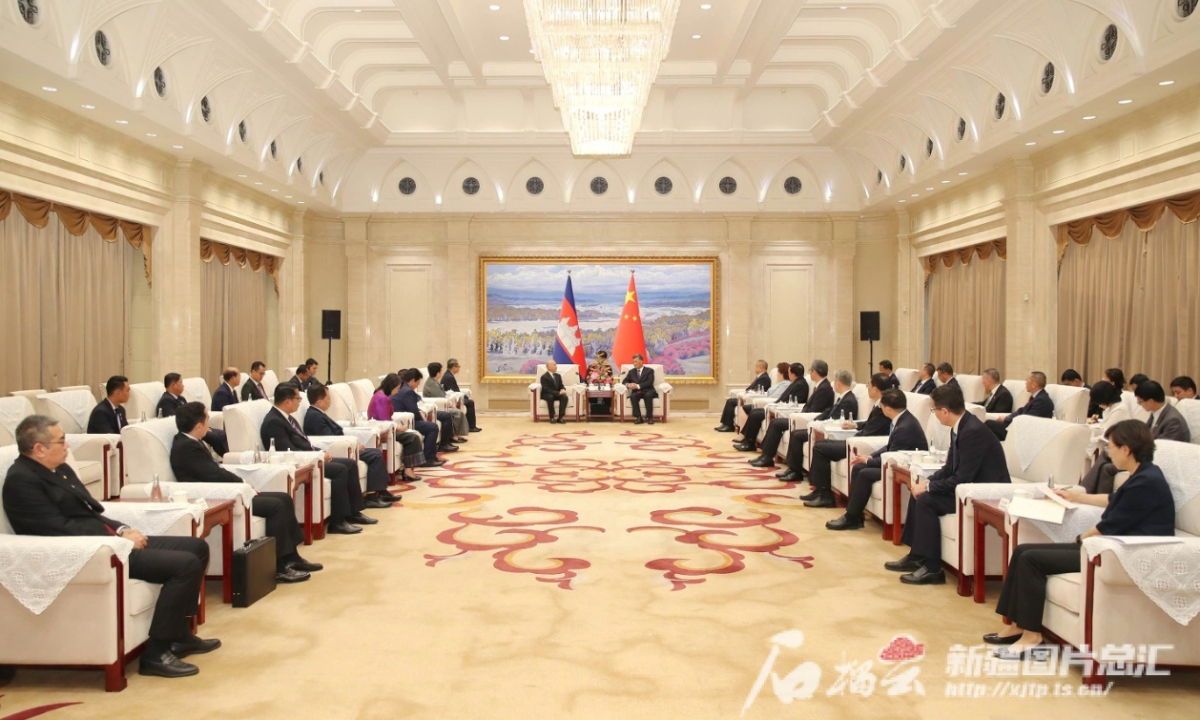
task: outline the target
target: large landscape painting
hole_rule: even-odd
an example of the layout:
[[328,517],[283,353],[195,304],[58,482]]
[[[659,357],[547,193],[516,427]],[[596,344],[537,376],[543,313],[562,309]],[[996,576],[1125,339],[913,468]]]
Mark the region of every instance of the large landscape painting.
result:
[[535,374],[536,366],[552,357],[567,278],[571,278],[579,326],[587,362],[593,361],[598,350],[612,352],[614,337],[626,301],[632,270],[649,363],[664,365],[665,374],[673,381],[716,382],[715,306],[719,278],[717,258],[635,258],[619,262],[600,258],[484,258],[480,261],[480,310],[484,379],[517,379]]

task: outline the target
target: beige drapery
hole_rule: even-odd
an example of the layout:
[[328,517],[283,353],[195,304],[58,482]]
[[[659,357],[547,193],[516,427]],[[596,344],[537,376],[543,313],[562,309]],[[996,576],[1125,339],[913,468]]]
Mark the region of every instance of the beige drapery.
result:
[[0,208],[0,283],[5,288],[8,304],[0,315],[0,336],[5,342],[4,359],[0,366],[0,393],[37,388],[52,390],[62,386],[82,384],[93,386],[111,375],[124,373],[129,320],[132,272],[137,272],[134,251],[127,243],[106,242],[93,224],[74,229],[63,223],[33,222],[8,214],[14,203],[6,199]]
[[925,272],[925,279],[927,284],[931,275],[938,271],[939,267],[951,268],[956,261],[964,265],[969,265],[973,258],[977,257],[982,260],[986,261],[995,253],[1002,260],[1006,259],[1006,239],[1001,239],[982,243],[972,246],[944,252],[922,258],[922,265]]
[[211,263],[214,259],[223,265],[228,266],[232,261],[242,268],[248,267],[256,273],[263,269],[274,281],[274,287],[277,297],[279,293],[278,278],[278,273],[284,258],[256,251],[245,249],[219,242],[201,238],[201,259],[206,263]]
[[1003,374],[1005,349],[1006,265],[1003,254],[991,251],[1003,246],[1003,241],[998,241],[984,252],[978,252],[978,246],[968,249],[971,253],[955,254],[948,265],[939,257],[937,264],[941,267],[935,271],[932,264],[927,264],[932,274],[928,279],[929,297],[929,356],[932,363],[950,362],[958,373],[979,374],[984,368],[995,367]]
[[148,283],[152,284],[151,268],[152,264],[152,248],[151,235],[141,224],[112,217],[0,189],[0,221],[6,220],[14,206],[27,221],[36,228],[47,228],[50,212],[56,213],[65,229],[73,236],[82,236],[90,226],[105,241],[115,243],[118,238],[118,228],[130,246],[143,252],[145,277]]
[[1099,229],[1104,238],[1113,239],[1120,237],[1130,219],[1141,231],[1148,232],[1153,230],[1168,209],[1184,224],[1194,223],[1200,216],[1200,192],[1180,196],[1065,223],[1058,227],[1058,258],[1061,266],[1068,244],[1072,241],[1080,245],[1087,245],[1093,237],[1093,229]]
[[246,371],[252,361],[265,359],[267,346],[266,293],[270,291],[267,283],[273,279],[280,263],[280,258],[234,247],[213,241],[201,240],[201,256],[204,261],[203,278],[204,295],[201,308],[202,370],[205,378],[216,380],[225,366],[234,365]]
[[[1095,218],[1081,242],[1076,240],[1082,224],[1072,229],[1060,226],[1062,260],[1058,292],[1058,357],[1060,367],[1074,367],[1087,378],[1098,379],[1107,367],[1122,367],[1127,376],[1141,372],[1165,384],[1178,375],[1196,376],[1200,371],[1200,228],[1200,194],[1189,200],[1162,201],[1151,213],[1136,208]],[[1119,228],[1114,217],[1125,212]],[[1176,212],[1164,216],[1167,207]]]

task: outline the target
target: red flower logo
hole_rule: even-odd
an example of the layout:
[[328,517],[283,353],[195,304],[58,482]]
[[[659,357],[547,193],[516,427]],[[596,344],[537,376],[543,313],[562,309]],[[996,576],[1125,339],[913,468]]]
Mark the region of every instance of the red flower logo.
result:
[[924,657],[925,653],[923,644],[916,643],[914,638],[908,635],[898,635],[886,646],[880,651],[878,659],[885,663],[893,663],[911,660],[918,660]]

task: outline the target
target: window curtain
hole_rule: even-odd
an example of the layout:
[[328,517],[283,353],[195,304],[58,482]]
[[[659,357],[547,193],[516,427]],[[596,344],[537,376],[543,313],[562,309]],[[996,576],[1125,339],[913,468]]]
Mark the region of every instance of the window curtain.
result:
[[978,374],[988,367],[996,367],[1003,376],[1005,349],[1005,301],[1006,263],[1002,253],[1003,240],[925,259],[929,291],[929,358],[932,363],[950,362],[959,373]]
[[1059,227],[1061,262],[1058,293],[1059,366],[1077,368],[1087,379],[1099,379],[1107,367],[1122,367],[1128,376],[1140,372],[1165,384],[1178,375],[1200,374],[1200,236],[1200,194],[1075,222]]
[[271,292],[281,258],[202,239],[201,257],[204,261],[203,279],[204,293],[201,310],[202,354],[202,371],[206,379],[215,382],[224,368],[231,365],[246,370],[254,360],[265,360],[267,345],[267,293]]

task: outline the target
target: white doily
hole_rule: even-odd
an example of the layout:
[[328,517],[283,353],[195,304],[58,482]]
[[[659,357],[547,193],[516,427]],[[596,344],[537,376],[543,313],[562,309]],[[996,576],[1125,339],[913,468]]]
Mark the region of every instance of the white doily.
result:
[[0,401],[0,425],[7,429],[15,438],[17,425],[31,413],[29,401],[23,397],[2,397]]
[[110,536],[56,537],[0,535],[0,583],[19,602],[36,615],[43,613],[57,598],[63,590],[101,547],[110,547],[127,567],[133,543],[126,539]]
[[668,393],[673,390],[673,386],[666,382],[660,383],[657,387],[657,389],[660,394],[664,394]]
[[1074,425],[1056,420],[1023,415],[1016,418],[1009,426],[1006,441],[1015,445],[1016,454],[1022,470],[1027,470],[1041,452],[1053,439]]
[[367,426],[348,427],[343,425],[343,430],[346,436],[355,438],[359,444],[372,448],[374,443],[381,431],[373,427]]
[[[179,518],[185,515],[190,515],[195,523],[202,525],[207,506],[204,502],[174,503],[110,502],[104,504],[104,516],[131,527],[148,536],[161,535],[174,525]],[[187,484],[159,483],[165,498],[177,489],[187,489],[181,486]],[[151,486],[147,485],[147,495]]]
[[1061,524],[1038,520],[1022,519],[1021,522],[1028,522],[1056,543],[1072,543],[1076,537],[1093,528],[1098,524],[1105,508],[1086,505],[1079,505],[1067,510]]
[[[790,431],[802,429],[806,429],[810,422],[820,414],[818,413],[793,412],[788,414],[789,426]],[[803,408],[797,408],[798,411]]]
[[1133,581],[1146,596],[1178,623],[1186,626],[1200,611],[1200,538],[1177,538],[1172,542],[1157,544],[1126,545],[1114,538],[1092,537],[1082,542],[1090,560],[1104,551],[1111,551]]
[[1153,463],[1161,469],[1170,487],[1174,500],[1176,513],[1182,509],[1200,493],[1200,446],[1189,443],[1163,440],[1156,440],[1155,445],[1155,453]]
[[175,436],[179,434],[177,427],[174,421],[169,419],[155,420],[137,424],[129,427],[129,432],[141,432],[148,433],[160,442],[169,454],[172,449]]
[[96,404],[94,397],[86,390],[75,390],[38,395],[38,399],[55,404],[62,409],[75,420],[82,432],[88,427],[90,415]]
[[1190,430],[1191,440],[1192,444],[1200,444],[1200,399],[1186,399],[1176,403],[1176,409],[1183,415]]
[[413,428],[414,424],[414,414],[407,412],[394,412],[391,417],[391,420],[397,429],[402,430],[408,430]]
[[346,383],[336,383],[329,386],[351,412],[356,412],[356,405],[352,388]]
[[[281,471],[286,471],[290,477],[294,471],[290,468],[278,464],[256,463],[238,465],[226,464],[222,467],[238,477],[248,486],[254,490],[260,492],[278,477]],[[232,488],[237,488],[242,495],[248,507],[254,493],[249,493],[235,483],[221,483]],[[202,485],[214,485],[208,483]]]
[[968,500],[979,500],[992,501],[1012,498],[1018,489],[1033,488],[1036,484],[1024,483],[1016,485],[1009,483],[964,483],[956,486],[956,496],[965,503]]

